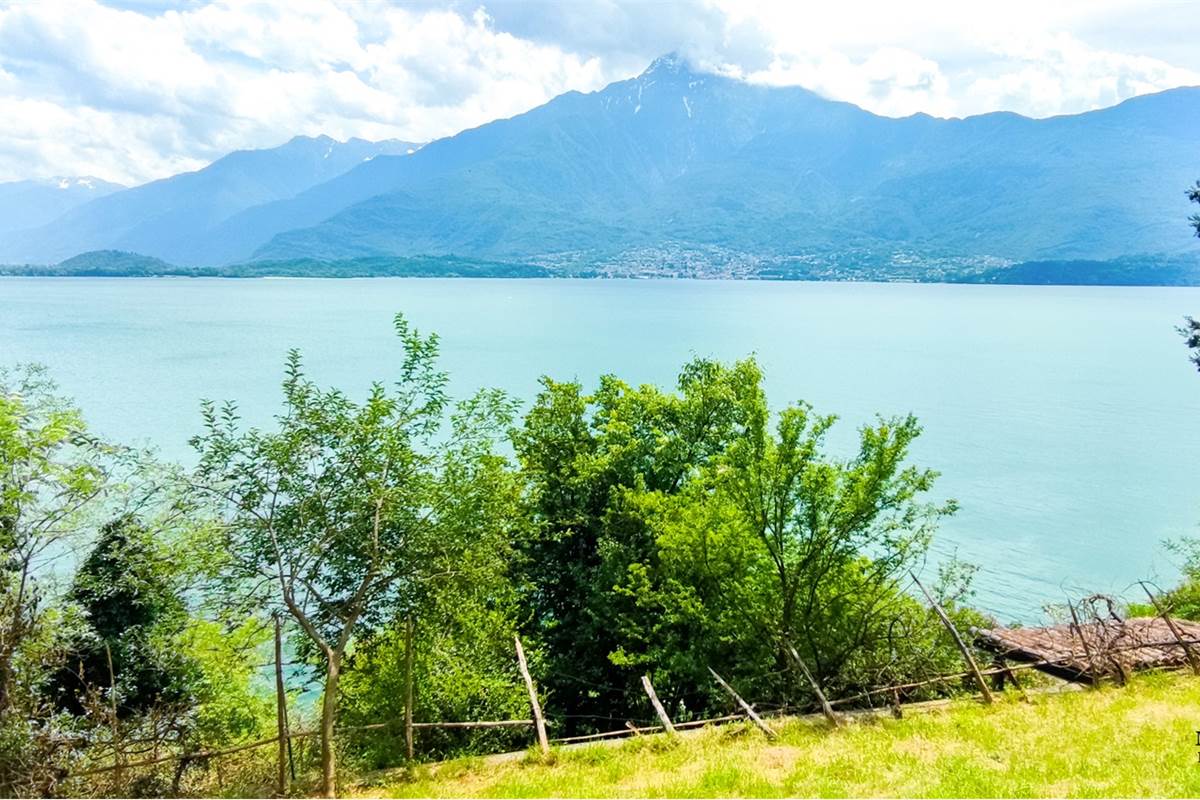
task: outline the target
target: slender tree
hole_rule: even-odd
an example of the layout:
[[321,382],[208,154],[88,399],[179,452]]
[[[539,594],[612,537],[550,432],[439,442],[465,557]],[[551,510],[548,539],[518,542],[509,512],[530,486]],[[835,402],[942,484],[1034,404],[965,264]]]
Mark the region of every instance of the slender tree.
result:
[[[347,647],[362,624],[390,620],[452,561],[445,552],[461,544],[462,526],[446,524],[458,504],[469,500],[469,477],[488,461],[493,434],[507,424],[512,406],[500,392],[483,392],[453,411],[446,393],[447,376],[437,368],[437,336],[421,337],[399,314],[393,322],[404,352],[397,381],[389,388],[375,382],[361,404],[337,389],[321,389],[305,375],[298,352],[289,354],[283,388],[284,406],[275,431],[241,430],[235,406],[203,404],[205,431],[191,442],[200,454],[197,484],[224,503],[232,577],[255,589],[271,589],[272,600],[292,616],[325,669],[321,721],[322,790],[327,797],[336,794],[334,734],[340,678]],[[446,415],[453,419],[450,435],[440,434]]]

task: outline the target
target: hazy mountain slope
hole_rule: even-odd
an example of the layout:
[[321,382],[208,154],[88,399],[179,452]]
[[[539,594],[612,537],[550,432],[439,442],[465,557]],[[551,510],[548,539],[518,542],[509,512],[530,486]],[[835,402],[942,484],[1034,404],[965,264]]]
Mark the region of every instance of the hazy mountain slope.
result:
[[1200,171],[1200,89],[1183,89],[1137,98],[1110,109],[1038,121],[1004,113],[948,121],[920,115],[902,119],[885,118],[793,88],[767,88],[691,71],[668,57],[637,78],[588,95],[566,94],[529,113],[436,142],[403,163],[379,159],[270,210],[276,217],[259,232],[281,231],[255,252],[260,258],[343,257],[420,253],[549,260],[564,252],[589,257],[683,242],[752,253],[913,251],[933,255],[1005,258],[1107,258],[1129,253],[1171,251],[1189,246],[1183,189]]
[[46,224],[73,208],[126,187],[91,177],[56,177],[45,179],[0,183],[0,236],[16,231]]
[[355,139],[342,143],[325,137],[297,137],[277,148],[235,152],[198,171],[178,175],[104,197],[74,209],[45,226],[7,236],[0,244],[0,254],[8,261],[50,262],[84,251],[107,249],[133,251],[181,263],[194,263],[193,253],[212,235],[210,230],[228,217],[249,207],[293,196],[307,188],[326,181],[378,155],[407,152],[415,146],[400,141],[371,142]]

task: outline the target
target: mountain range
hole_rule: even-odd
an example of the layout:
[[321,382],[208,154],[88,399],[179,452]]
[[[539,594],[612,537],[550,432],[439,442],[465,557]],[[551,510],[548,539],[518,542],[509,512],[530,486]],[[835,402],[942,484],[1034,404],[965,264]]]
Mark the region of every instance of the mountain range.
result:
[[246,209],[287,198],[343,174],[349,169],[382,155],[402,156],[415,152],[421,145],[395,140],[371,142],[355,138],[343,143],[326,136],[297,137],[274,149],[236,151],[195,172],[185,173],[122,191],[110,193],[74,207],[44,225],[6,234],[0,240],[0,259],[16,262],[42,263],[64,259],[86,251],[112,249],[135,252],[169,261],[189,264],[217,260],[210,253],[218,244],[213,230],[230,217]]
[[37,227],[50,222],[78,206],[121,190],[126,187],[91,177],[54,177],[46,179],[25,180],[0,183],[0,237],[25,229]]
[[1039,120],[1004,112],[947,120],[922,114],[890,119],[797,87],[769,87],[696,71],[676,56],[665,56],[640,75],[589,94],[570,92],[515,118],[500,120],[424,145],[298,138],[277,149],[234,153],[199,171],[116,192],[73,207],[47,223],[17,232],[0,230],[0,262],[51,263],[87,250],[126,250],[188,266],[319,260],[443,257],[536,265],[552,273],[637,274],[770,274],[822,277],[924,277],[941,272],[991,274],[1017,262],[1102,261],[1143,254],[1177,258],[1196,249],[1185,220],[1190,210],[1183,190],[1200,175],[1200,88],[1182,88],[1131,99],[1111,108]]

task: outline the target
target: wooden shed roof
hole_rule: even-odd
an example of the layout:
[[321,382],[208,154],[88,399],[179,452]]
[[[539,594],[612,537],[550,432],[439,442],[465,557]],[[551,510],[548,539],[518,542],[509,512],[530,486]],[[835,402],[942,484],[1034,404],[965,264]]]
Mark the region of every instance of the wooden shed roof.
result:
[[[1079,625],[1061,625],[1033,628],[995,628],[976,631],[976,644],[1006,659],[1039,665],[1038,669],[1066,680],[1087,681],[1118,670],[1137,670],[1188,665],[1188,655],[1166,622],[1160,618],[1139,617],[1122,620],[1093,621]],[[1183,620],[1172,620],[1192,652],[1200,656],[1200,623]]]

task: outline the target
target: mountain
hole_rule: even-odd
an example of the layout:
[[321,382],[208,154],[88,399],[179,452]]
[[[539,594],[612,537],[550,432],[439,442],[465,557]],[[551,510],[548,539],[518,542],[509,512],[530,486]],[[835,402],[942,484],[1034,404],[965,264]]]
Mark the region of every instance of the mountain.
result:
[[982,265],[1048,259],[1108,259],[1133,253],[1181,251],[1193,245],[1184,221],[1189,209],[1182,190],[1200,174],[1200,88],[1184,88],[1131,99],[1113,108],[1040,120],[1000,112],[961,119],[882,117],[799,88],[766,87],[693,71],[679,58],[664,57],[639,76],[590,94],[568,93],[532,111],[431,143],[409,159],[379,158],[282,202],[252,208],[224,222],[221,235],[253,258],[344,258],[422,253],[566,264],[672,263],[687,258],[732,263],[748,259],[801,259],[847,268],[954,257]]
[[100,250],[133,251],[169,261],[193,264],[212,239],[212,229],[229,217],[249,207],[288,198],[381,155],[412,153],[420,146],[395,140],[370,142],[354,138],[345,143],[323,137],[297,137],[276,148],[234,152],[195,172],[185,173],[101,197],[70,210],[46,225],[0,236],[0,259],[12,262],[50,263],[81,252]]
[[0,183],[0,236],[19,230],[39,226],[49,222],[75,207],[94,199],[106,196],[126,187],[91,177],[55,177],[53,178]]
[[[234,265],[248,261],[314,263],[431,256],[544,267],[558,274],[744,276],[819,278],[928,279],[940,276],[1004,281],[1003,269],[1018,263],[1104,262],[1139,254],[1179,255],[1196,249],[1185,221],[1190,211],[1183,189],[1200,176],[1200,88],[1183,88],[1134,98],[1112,108],[1042,119],[998,112],[960,119],[882,117],[797,87],[769,87],[696,71],[677,56],[659,58],[642,74],[588,94],[570,92],[521,115],[483,125],[410,151],[406,144],[297,139],[276,150],[236,153],[202,170],[95,200],[34,231],[0,237],[0,261],[48,263],[88,249],[131,250],[182,265]],[[1106,274],[1090,267],[1072,267],[1069,274]]]

